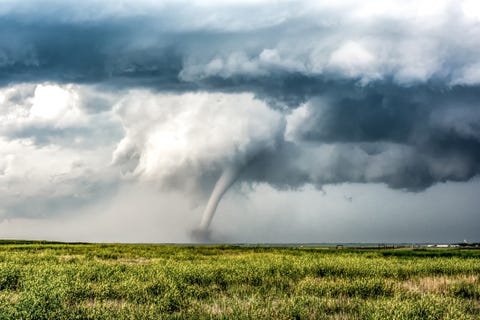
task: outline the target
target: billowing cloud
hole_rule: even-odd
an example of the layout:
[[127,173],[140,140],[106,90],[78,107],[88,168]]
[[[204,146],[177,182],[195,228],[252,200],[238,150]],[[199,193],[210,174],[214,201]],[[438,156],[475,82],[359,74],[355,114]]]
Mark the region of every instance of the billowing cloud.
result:
[[[120,123],[112,118],[111,111],[90,114],[86,111],[83,91],[90,90],[73,85],[58,85],[45,83],[36,85],[25,84],[15,85],[0,89],[0,98],[2,102],[0,112],[0,121],[2,125],[0,129],[0,197],[2,205],[0,209],[0,219],[21,216],[38,217],[64,213],[73,205],[82,206],[99,197],[116,189],[117,174],[109,168],[111,155],[122,132]],[[110,136],[104,136],[107,131]]]
[[269,78],[282,79],[291,75],[301,75],[307,81],[311,78],[334,79],[351,79],[365,83],[391,79],[395,83],[402,85],[440,81],[448,85],[478,85],[479,45],[478,8],[473,1],[438,1],[433,5],[409,1],[398,3],[389,0],[383,3],[343,1],[334,3],[284,2],[233,3],[229,4],[175,1],[153,2],[69,2],[45,1],[43,2],[5,3],[0,14],[0,64],[3,82],[33,80],[82,81],[109,81],[128,82],[135,85],[146,83],[159,89],[170,90],[218,85],[239,89],[243,86],[273,85]]
[[216,173],[231,164],[245,166],[260,152],[276,149],[276,143],[282,142],[285,123],[283,116],[249,94],[198,93],[178,95],[153,94],[147,91],[132,91],[115,106],[121,118],[126,133],[113,154],[113,163],[132,168],[133,174],[149,180],[167,181],[172,179],[178,183],[191,183],[201,176]]

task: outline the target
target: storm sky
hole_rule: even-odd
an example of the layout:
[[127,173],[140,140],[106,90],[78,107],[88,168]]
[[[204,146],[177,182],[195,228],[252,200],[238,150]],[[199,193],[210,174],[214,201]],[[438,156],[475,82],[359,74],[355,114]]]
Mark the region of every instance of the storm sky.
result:
[[0,1],[0,238],[44,239],[78,241],[153,242],[190,242],[189,232],[199,223],[208,197],[220,175],[231,167],[240,175],[224,197],[211,224],[212,240],[220,242],[443,242],[480,241],[480,7],[477,1],[44,1],[4,1]]

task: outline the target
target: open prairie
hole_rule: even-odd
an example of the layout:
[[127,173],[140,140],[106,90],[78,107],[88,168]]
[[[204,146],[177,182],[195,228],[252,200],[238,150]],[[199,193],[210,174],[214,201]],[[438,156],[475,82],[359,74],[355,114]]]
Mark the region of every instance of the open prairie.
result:
[[285,247],[199,246],[98,244],[75,244],[7,241],[0,244],[0,319],[183,319],[188,318],[233,319],[480,319],[480,251],[452,249],[398,249],[392,250]]

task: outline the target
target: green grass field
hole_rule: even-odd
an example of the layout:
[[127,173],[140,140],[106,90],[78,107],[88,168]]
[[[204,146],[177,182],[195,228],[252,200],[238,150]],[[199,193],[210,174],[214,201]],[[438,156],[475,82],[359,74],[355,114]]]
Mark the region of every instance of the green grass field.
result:
[[0,319],[221,319],[480,319],[480,251],[452,249],[448,250],[430,249],[363,250],[323,248],[296,248],[213,246],[124,245],[1,242],[0,247]]

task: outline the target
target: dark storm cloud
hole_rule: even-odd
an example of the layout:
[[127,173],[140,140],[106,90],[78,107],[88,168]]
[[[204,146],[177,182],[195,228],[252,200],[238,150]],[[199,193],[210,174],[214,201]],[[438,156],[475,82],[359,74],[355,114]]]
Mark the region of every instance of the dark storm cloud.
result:
[[4,18],[0,22],[0,68],[2,72],[0,79],[5,83],[16,81],[38,81],[47,80],[65,82],[96,82],[114,78],[153,78],[164,83],[175,82],[176,76],[180,70],[180,57],[174,54],[172,40],[165,39],[165,44],[158,43],[145,50],[129,47],[133,39],[137,39],[146,22],[138,21],[131,19],[117,23],[63,23],[54,20],[50,22],[39,21],[25,22],[20,18],[10,17]]
[[281,188],[299,187],[306,183],[312,183],[320,186],[330,183],[357,182],[383,182],[391,187],[412,190],[422,190],[439,181],[465,181],[480,173],[480,104],[480,91],[478,87],[467,87],[457,86],[446,89],[433,85],[422,85],[402,87],[391,84],[371,85],[363,87],[342,84],[339,90],[331,89],[311,97],[302,107],[301,119],[292,131],[293,139],[279,144],[278,149],[257,156],[245,174],[247,180],[267,181]]
[[[69,1],[51,1],[26,2],[20,4],[8,3],[0,13],[0,78],[3,83],[19,81],[108,82],[116,85],[135,86],[149,85],[158,90],[189,90],[194,89],[248,91],[255,91],[266,98],[277,97],[292,106],[308,93],[317,92],[328,83],[340,84],[344,81],[363,82],[390,79],[401,85],[424,82],[437,79],[444,84],[478,82],[475,72],[479,50],[476,42],[471,40],[478,32],[474,23],[447,6],[437,20],[427,17],[423,24],[409,23],[409,17],[355,18],[355,13],[364,9],[353,4],[350,13],[342,11],[348,3],[327,6],[286,2],[274,3],[220,5],[191,2],[161,2],[157,5],[146,2],[100,2],[88,1],[80,4]],[[466,31],[470,33],[465,41],[458,41]],[[442,32],[449,27],[449,35]],[[410,53],[402,54],[403,49]]]
[[[320,148],[316,149],[309,146],[287,142],[273,154],[269,152],[258,156],[245,170],[241,179],[251,182],[267,182],[280,189],[296,189],[308,184],[313,184],[320,188],[328,184],[336,184],[348,182],[363,183],[384,183],[392,188],[413,191],[423,190],[438,182],[449,181],[465,181],[479,173],[478,158],[477,152],[472,156],[472,150],[458,152],[451,154],[433,154],[410,146],[384,145],[376,143],[363,145],[330,145],[326,148]],[[470,147],[479,147],[477,143]],[[328,154],[328,159],[321,155]],[[375,153],[370,152],[375,149]]]
[[[303,2],[297,5],[287,2],[224,6],[182,2],[161,4],[118,2],[73,4],[50,1],[41,6],[37,3],[10,5],[0,13],[0,83],[51,81],[69,83],[101,83],[110,88],[147,87],[157,92],[209,91],[214,92],[250,92],[273,107],[293,117],[301,109],[305,114],[291,130],[292,138],[278,141],[277,148],[248,156],[253,159],[244,172],[244,180],[270,183],[279,187],[299,187],[308,182],[320,186],[327,183],[356,182],[383,182],[394,188],[421,190],[439,181],[468,179],[478,174],[480,161],[480,121],[479,117],[480,51],[478,22],[450,2],[442,3],[443,9],[420,20],[406,10],[395,16],[388,10],[380,14],[363,17],[360,5],[348,4],[316,7]],[[106,111],[105,102],[92,100],[84,107],[92,112],[97,108]],[[51,139],[56,133],[48,130],[35,136]],[[344,10],[347,5],[353,5],[349,12]]]
[[[393,85],[375,85],[373,86],[344,88],[343,92],[327,92],[309,101],[307,108],[308,115],[302,125],[298,128],[296,133],[302,140],[311,141],[319,141],[328,143],[343,142],[392,142],[425,147],[446,143],[450,141],[478,141],[480,137],[479,127],[475,123],[478,119],[462,116],[462,112],[469,111],[472,116],[479,113],[480,87],[476,86],[468,87],[458,86],[447,88],[441,88],[425,85],[412,86],[406,88]],[[462,118],[461,122],[464,128],[455,127],[457,123],[449,123],[448,118],[457,113]]]

